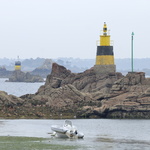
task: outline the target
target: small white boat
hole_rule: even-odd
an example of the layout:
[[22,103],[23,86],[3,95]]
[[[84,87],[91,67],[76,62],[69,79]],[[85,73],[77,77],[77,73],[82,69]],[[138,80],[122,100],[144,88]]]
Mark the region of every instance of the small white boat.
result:
[[84,136],[84,134],[77,131],[77,129],[73,124],[72,126],[72,122],[69,120],[65,120],[65,122],[63,126],[56,125],[52,125],[51,127],[51,131],[52,129],[54,131],[53,135],[55,136],[56,134],[57,137],[66,138],[83,138]]

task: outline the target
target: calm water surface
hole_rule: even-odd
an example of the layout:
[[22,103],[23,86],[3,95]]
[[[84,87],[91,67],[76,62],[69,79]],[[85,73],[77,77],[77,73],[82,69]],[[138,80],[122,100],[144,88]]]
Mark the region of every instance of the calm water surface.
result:
[[79,131],[83,132],[85,136],[84,139],[63,139],[51,137],[51,135],[47,133],[52,132],[50,126],[55,124],[59,124],[60,125],[64,123],[64,120],[9,120],[2,120],[1,118],[0,123],[0,135],[3,136],[17,136],[36,137],[40,137],[49,138],[50,142],[54,144],[67,145],[81,145],[79,149],[96,150],[149,150],[150,148],[150,120],[123,120],[101,119],[76,119],[72,120],[73,124],[77,127]]
[[37,93],[37,91],[40,86],[45,84],[45,82],[28,83],[22,82],[4,82],[9,79],[5,78],[0,78],[0,91],[4,91],[8,93],[9,94],[16,95],[14,96],[19,96],[27,94],[34,94],[36,91]]

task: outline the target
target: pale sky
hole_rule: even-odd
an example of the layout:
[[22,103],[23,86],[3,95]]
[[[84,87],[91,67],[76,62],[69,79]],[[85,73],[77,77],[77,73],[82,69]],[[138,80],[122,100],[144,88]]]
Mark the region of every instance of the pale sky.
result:
[[102,29],[105,21],[110,32],[111,38],[114,42],[114,54],[115,58],[130,58],[131,54],[131,33],[135,32],[134,41],[134,58],[150,58],[150,0],[0,0],[0,58],[6,57],[9,58],[17,58],[18,54],[21,59],[28,58],[38,58],[36,57],[47,58],[69,57],[78,58],[96,58],[96,42],[99,38],[100,32]]

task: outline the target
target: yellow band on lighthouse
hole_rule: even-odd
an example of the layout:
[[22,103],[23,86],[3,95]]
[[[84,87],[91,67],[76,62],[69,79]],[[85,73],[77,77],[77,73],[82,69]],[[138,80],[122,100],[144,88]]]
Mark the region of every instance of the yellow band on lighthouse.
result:
[[113,46],[110,45],[110,35],[108,35],[107,26],[105,22],[104,23],[103,30],[103,34],[101,35],[100,36],[99,42],[100,40],[100,45],[98,46],[97,47],[96,64],[97,65],[114,65],[114,59]]
[[110,46],[110,36],[101,35],[100,38],[100,45],[103,46]]
[[15,64],[15,70],[21,70],[21,62],[20,61],[16,61]]

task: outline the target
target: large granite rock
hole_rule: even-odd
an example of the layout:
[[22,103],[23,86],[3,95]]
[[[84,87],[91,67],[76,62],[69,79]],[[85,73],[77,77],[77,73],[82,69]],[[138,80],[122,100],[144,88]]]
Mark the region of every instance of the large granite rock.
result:
[[5,92],[4,91],[0,91],[0,117],[3,118],[10,118],[8,117],[12,118],[16,118],[14,117],[18,116],[18,110],[19,110],[21,105],[23,105],[23,99],[17,97],[13,95],[9,95]]
[[104,75],[98,74],[96,73],[93,68],[90,69],[85,71],[82,73],[71,73],[71,71],[66,69],[66,68],[55,63],[53,63],[52,70],[51,74],[47,76],[46,82],[45,86],[49,85],[54,88],[58,88],[65,85],[70,84],[71,84],[79,90],[83,92],[94,92],[98,91],[103,88],[106,87],[111,87],[114,82],[115,81],[120,78],[123,77],[121,73],[116,73],[102,74]]
[[[63,101],[70,100],[73,102],[77,99],[79,101],[71,92],[68,88],[67,90],[64,89],[70,85],[80,94],[76,94],[83,100],[79,102],[81,106],[77,105],[76,112],[77,117],[85,117],[83,116],[90,117],[95,116],[99,117],[122,118],[150,118],[149,107],[149,91],[150,79],[145,79],[145,73],[141,72],[137,72],[129,73],[125,76],[120,73],[97,74],[94,70],[94,68],[89,69],[82,73],[75,74],[63,67],[55,63],[54,62],[52,69],[52,73],[47,77],[45,85],[40,88],[36,94],[39,95],[49,95],[51,98],[51,107],[53,102],[56,104],[52,106],[58,107],[56,106],[60,102],[65,109],[66,113],[69,108],[61,102]],[[72,103],[69,101],[71,109],[75,103]],[[86,98],[82,96],[80,95],[86,95]],[[144,100],[145,105],[142,104]],[[60,103],[59,107],[61,107]]]
[[44,79],[43,78],[39,76],[31,75],[29,72],[25,73],[19,70],[15,70],[17,71],[14,71],[12,75],[9,79],[9,80],[6,81],[9,82],[44,82]]
[[[129,73],[124,77],[120,79],[115,82],[114,83],[112,87],[108,93],[103,92],[101,98],[101,107],[98,107],[94,106],[90,108],[92,115],[92,112],[98,116],[100,117],[111,118],[150,118],[150,93],[149,95],[150,88],[149,90],[150,83],[150,79],[146,79],[145,77],[145,73],[141,72],[136,72],[132,73]],[[79,115],[83,116],[82,111]],[[84,111],[87,108],[83,108]]]
[[95,117],[100,118],[150,118],[150,79],[145,77],[145,73],[141,72],[137,72],[129,73],[124,77],[121,73],[117,73],[99,74],[94,71],[94,67],[81,73],[71,73],[71,71],[66,69],[66,68],[55,63],[53,63],[52,68],[52,72],[47,77],[45,85],[41,86],[38,91],[34,94],[30,94],[24,95],[20,97],[22,103],[21,103],[19,107],[14,103],[15,108],[15,112],[21,116],[23,116],[26,118],[63,118],[71,118],[75,116],[79,118],[91,118]]
[[1,108],[3,106],[7,106],[5,105],[9,106],[18,105],[24,101],[22,99],[17,97],[13,95],[9,95],[5,92],[4,91],[0,91],[0,102],[1,106],[0,104]]
[[[71,116],[83,116],[82,111],[84,107],[88,107],[89,105],[93,110],[92,106],[100,107],[101,106],[101,102],[100,100],[102,95],[100,90],[104,90],[107,94],[115,81],[123,77],[120,73],[111,73],[103,75],[102,76],[95,73],[94,69],[92,68],[82,73],[74,74],[76,73],[71,73],[71,71],[66,69],[66,68],[55,63],[53,63],[52,70],[51,74],[47,76],[46,82],[45,85],[41,86],[37,92],[36,94],[30,95],[26,95],[22,97],[25,101],[36,99],[38,95],[38,100],[42,100],[44,96],[44,101],[46,101],[46,105],[51,111],[51,113],[56,115],[57,113],[62,114],[67,114]],[[91,111],[84,112],[84,115],[89,116],[93,115],[93,112],[89,109],[87,109]]]

